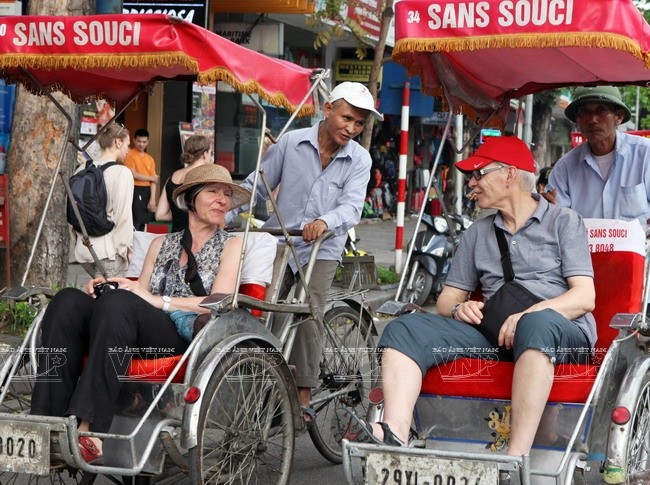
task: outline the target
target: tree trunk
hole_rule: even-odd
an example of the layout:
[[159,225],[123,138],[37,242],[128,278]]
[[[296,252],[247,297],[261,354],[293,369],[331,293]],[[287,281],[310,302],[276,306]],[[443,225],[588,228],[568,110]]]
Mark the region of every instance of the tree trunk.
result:
[[552,108],[556,101],[555,93],[549,92],[539,95],[535,95],[533,106],[532,133],[532,139],[533,145],[532,150],[534,158],[538,163],[541,168],[545,166],[551,133]]
[[[375,53],[371,70],[369,77],[369,90],[376,101],[378,98],[378,82],[380,70],[383,63],[387,37],[391,21],[394,15],[393,5],[395,0],[386,0],[384,6],[382,13],[382,21],[378,41],[375,49]],[[372,123],[367,123],[362,133],[361,144],[364,148],[369,149],[372,141],[374,122]]]
[[[21,284],[33,246],[41,218],[45,212],[44,223],[25,284],[63,287],[66,282],[70,241],[65,214],[66,197],[64,188],[55,170],[64,144],[67,124],[65,118],[48,98],[31,94],[20,85],[16,93],[10,150],[8,156],[10,230],[11,242],[11,286]],[[89,0],[31,0],[29,8],[29,15],[83,15],[94,11],[94,2]],[[55,97],[72,116],[74,123],[71,132],[72,139],[78,139],[78,112],[76,104],[58,92]],[[61,167],[68,176],[77,152],[70,147]],[[53,181],[55,184],[52,198],[46,212],[45,204]]]

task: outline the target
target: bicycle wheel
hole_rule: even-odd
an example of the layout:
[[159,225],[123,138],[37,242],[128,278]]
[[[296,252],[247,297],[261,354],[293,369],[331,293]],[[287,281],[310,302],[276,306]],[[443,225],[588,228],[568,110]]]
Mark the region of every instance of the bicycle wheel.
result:
[[58,485],[92,485],[98,476],[94,474],[87,474],[81,471],[68,468],[53,468],[50,474],[45,476],[32,475],[9,472],[0,472],[0,483],[4,484],[47,485],[45,484]]
[[366,415],[368,408],[368,393],[377,382],[379,373],[378,361],[375,357],[375,343],[372,331],[372,323],[359,318],[359,312],[348,305],[332,307],[324,316],[324,347],[318,387],[312,392],[312,401],[316,417],[315,422],[307,426],[310,436],[316,448],[325,459],[337,464],[342,462],[342,450],[336,435],[339,430],[339,424],[336,419],[335,411],[338,407],[345,406],[362,416]]
[[228,354],[218,366],[210,380],[203,397],[198,424],[198,445],[189,451],[189,482],[193,484],[232,484],[288,484],[293,457],[295,434],[289,385],[291,381],[288,368],[277,353],[257,353],[242,349]]
[[[4,399],[0,404],[0,412],[7,413],[13,413],[28,414],[31,408],[31,397],[36,376],[36,373],[32,366],[28,353],[24,353],[20,355],[13,355],[4,362],[1,370],[2,376],[2,391],[7,385],[7,391]],[[10,382],[7,381],[8,374],[16,359],[19,359],[18,367]]]

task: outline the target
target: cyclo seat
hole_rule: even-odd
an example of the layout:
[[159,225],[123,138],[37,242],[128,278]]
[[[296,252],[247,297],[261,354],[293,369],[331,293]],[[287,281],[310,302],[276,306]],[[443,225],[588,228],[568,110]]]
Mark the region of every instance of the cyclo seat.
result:
[[[616,313],[636,313],[640,311],[643,291],[644,273],[645,236],[637,221],[628,222],[602,219],[586,219],[593,267],[596,296],[596,305],[593,314],[596,321],[598,338],[590,364],[567,363],[555,365],[555,374],[549,402],[584,403],[590,391],[600,364],[618,330],[608,326]],[[511,386],[514,368],[514,362],[501,362],[472,358],[462,358],[455,361],[430,369],[423,380],[421,395],[460,396],[470,398],[505,399],[509,400],[511,396]]]

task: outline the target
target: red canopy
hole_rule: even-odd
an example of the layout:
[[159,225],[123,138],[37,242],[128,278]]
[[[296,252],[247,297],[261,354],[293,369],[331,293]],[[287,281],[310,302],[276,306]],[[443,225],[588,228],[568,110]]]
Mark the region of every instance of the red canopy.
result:
[[[227,82],[240,92],[255,93],[270,103],[294,111],[310,89],[313,71],[288,62],[269,57],[233,43],[201,27],[164,15],[134,15],[104,15],[75,17],[47,16],[0,17],[0,76],[10,81],[20,81],[35,93],[41,90],[25,74],[23,69],[27,70],[49,91],[60,90],[77,101],[100,97],[120,102],[128,100],[144,86],[157,81],[172,79],[195,79],[203,85],[219,80]],[[309,101],[301,110],[302,115],[314,113]]]
[[599,84],[646,84],[650,79],[650,28],[631,0],[451,0],[402,0],[396,4],[396,43],[392,56],[412,73],[420,76],[425,92],[441,95],[444,87],[456,108],[469,108],[477,114],[488,113],[511,98],[568,85]]

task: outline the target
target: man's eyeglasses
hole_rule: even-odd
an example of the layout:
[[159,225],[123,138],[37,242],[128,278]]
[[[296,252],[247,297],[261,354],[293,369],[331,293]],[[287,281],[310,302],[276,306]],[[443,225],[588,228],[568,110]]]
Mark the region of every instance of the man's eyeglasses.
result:
[[115,136],[116,139],[120,137],[120,135],[125,128],[124,124],[120,123],[115,123],[121,127]]
[[473,178],[477,181],[481,180],[483,176],[506,167],[505,165],[501,165],[498,167],[494,167],[486,169],[475,170],[471,172],[471,178]]

